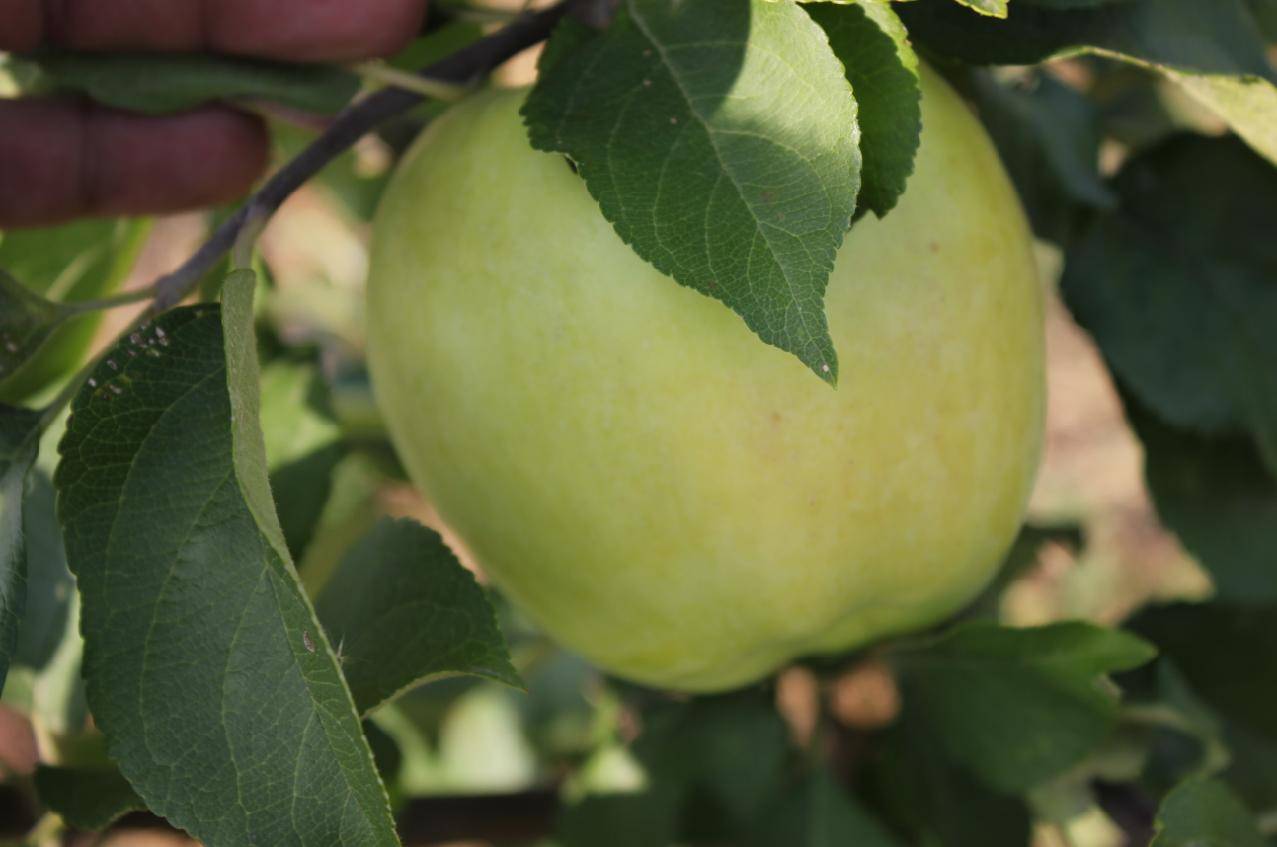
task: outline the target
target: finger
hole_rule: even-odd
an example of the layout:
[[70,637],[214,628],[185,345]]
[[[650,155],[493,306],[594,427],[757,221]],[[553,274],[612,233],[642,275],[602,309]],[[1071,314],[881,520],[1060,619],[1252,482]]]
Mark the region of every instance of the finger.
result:
[[0,49],[24,53],[45,43],[80,50],[208,51],[261,56],[298,61],[337,61],[386,55],[399,49],[419,32],[427,0],[175,0],[0,0]]
[[78,101],[18,100],[0,102],[0,197],[0,228],[45,225],[84,215],[131,215],[168,212],[226,202],[246,193],[266,166],[268,149],[267,133],[258,119],[228,109],[212,107],[172,116],[146,117],[111,110]]

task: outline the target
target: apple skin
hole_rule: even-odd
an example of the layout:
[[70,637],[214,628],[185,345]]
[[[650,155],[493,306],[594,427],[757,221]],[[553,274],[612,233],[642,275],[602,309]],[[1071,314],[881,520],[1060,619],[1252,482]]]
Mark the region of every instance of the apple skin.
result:
[[524,93],[493,90],[464,101],[431,126],[411,149],[382,201],[375,227],[368,300],[370,368],[389,430],[409,473],[488,574],[545,630],[605,669],[643,684],[693,692],[718,692],[757,680],[796,656],[837,652],[934,623],[962,606],[989,581],[1019,526],[1040,453],[1044,402],[1044,332],[1040,285],[1024,214],[985,131],[943,80],[923,68],[923,136],[914,174],[897,208],[882,220],[866,216],[848,233],[827,288],[827,311],[840,363],[839,386],[833,389],[791,355],[764,344],[724,305],[674,282],[639,258],[618,236],[562,157],[531,150],[518,113]]

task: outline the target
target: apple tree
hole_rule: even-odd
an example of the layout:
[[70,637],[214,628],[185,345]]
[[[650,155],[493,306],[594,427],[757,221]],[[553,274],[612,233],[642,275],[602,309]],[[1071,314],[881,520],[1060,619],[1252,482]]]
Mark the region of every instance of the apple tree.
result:
[[[978,846],[1274,845],[1277,841],[1277,6],[1273,0],[563,0],[523,8],[439,0],[405,50],[376,62],[291,64],[235,55],[54,49],[0,56],[0,97],[74,99],[121,112],[168,116],[216,102],[256,113],[272,133],[272,171],[241,201],[174,218],[97,218],[3,231],[0,248],[0,840],[42,846],[146,824],[214,846],[473,844]],[[1140,465],[1123,496],[1084,497],[1127,453],[1074,450],[1067,422],[1111,400],[1113,437]]]

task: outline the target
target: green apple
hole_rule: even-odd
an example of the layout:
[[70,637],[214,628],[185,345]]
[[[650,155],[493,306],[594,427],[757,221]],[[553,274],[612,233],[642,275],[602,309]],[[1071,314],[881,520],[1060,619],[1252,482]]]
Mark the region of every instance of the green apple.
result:
[[724,305],[676,283],[638,257],[617,235],[562,157],[531,150],[518,112],[524,93],[492,90],[458,105],[425,132],[400,166],[377,215],[369,286],[369,352],[375,390],[393,439],[412,477],[487,572],[544,630],[604,668],[641,683],[696,692],[723,690],[756,680],[796,656],[839,651],[936,622],[969,600],[991,577],[1020,523],[1040,452],[1044,401],[1042,298],[1026,220],[987,135],[955,93],[930,70],[923,69],[923,138],[913,177],[897,208],[883,219],[864,217],[850,230],[828,284],[827,309],[841,369],[833,389],[791,355],[764,344]]

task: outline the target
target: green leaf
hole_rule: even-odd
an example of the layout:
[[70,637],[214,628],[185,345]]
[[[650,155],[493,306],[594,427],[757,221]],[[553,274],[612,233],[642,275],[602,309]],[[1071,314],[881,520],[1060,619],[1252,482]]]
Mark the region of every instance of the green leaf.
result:
[[0,270],[0,383],[12,376],[31,359],[52,334],[57,325],[68,317],[68,312],[60,306],[33,293],[3,270]]
[[[84,220],[56,227],[5,232],[0,239],[0,265],[31,291],[53,301],[69,303],[100,298],[111,294],[129,273],[150,229],[149,219],[140,219],[132,221]],[[0,401],[17,403],[76,370],[84,359],[100,321],[101,312],[82,312],[60,323],[37,355],[8,379],[0,378]]]
[[215,100],[266,100],[308,112],[333,113],[341,109],[360,88],[357,75],[332,65],[299,65],[207,54],[135,54],[55,53],[39,55],[38,63],[53,89],[77,91],[108,106],[150,114],[158,114],[182,111]]
[[1006,22],[978,18],[944,0],[922,0],[902,5],[899,12],[915,39],[940,53],[974,63],[1031,64],[1058,56],[1088,53],[1120,59],[1154,70],[1177,83],[1191,96],[1216,113],[1265,158],[1277,163],[1277,74],[1265,56],[1264,40],[1243,0],[1131,0],[1086,8],[1048,8],[1042,3],[1019,4]]
[[1025,85],[1001,84],[991,73],[975,70],[966,78],[963,90],[972,101],[991,136],[1026,209],[1036,235],[1064,244],[1072,234],[1084,209],[1111,209],[1117,201],[1114,194],[1103,182],[1098,171],[1098,154],[1102,134],[1097,111],[1091,100],[1048,74],[1036,74]]
[[104,829],[127,812],[145,810],[145,805],[118,770],[41,766],[35,772],[35,785],[42,804],[63,818],[67,824],[82,830],[95,831]]
[[823,3],[806,6],[809,15],[825,30],[835,55],[841,60],[858,105],[858,117],[861,130],[860,148],[863,161],[859,202],[861,209],[871,209],[881,218],[894,207],[913,169],[922,127],[917,57],[908,41],[908,33],[887,0],[857,0],[851,3]]
[[1219,780],[1191,780],[1181,785],[1165,797],[1160,807],[1156,823],[1156,835],[1150,847],[1265,847],[1266,842],[1259,832],[1255,818],[1230,789]]
[[66,635],[71,605],[75,589],[74,580],[67,566],[61,531],[55,511],[55,493],[51,480],[42,470],[36,468],[29,473],[23,507],[23,526],[27,567],[26,609],[20,630],[14,662],[36,670],[43,669],[50,661]]
[[223,307],[198,306],[175,310],[111,351],[73,405],[56,480],[69,560],[83,598],[84,670],[90,707],[122,772],[149,807],[207,844],[397,845],[387,802],[337,661],[298,582],[271,502],[262,434],[258,428],[258,377],[251,305],[253,273],[237,270],[226,282]]
[[1257,439],[1270,466],[1277,473],[1277,335],[1270,330],[1277,322],[1277,241],[1271,238],[1271,222],[1277,219],[1277,171],[1234,139],[1180,136],[1129,162],[1113,183],[1122,201],[1119,209],[1099,220],[1069,255],[1061,285],[1072,311],[1097,341],[1113,369],[1140,402],[1172,424],[1214,432],[1248,429]]
[[1023,847],[1031,842],[1031,825],[1027,807],[1021,798],[994,793],[953,765],[943,754],[933,729],[907,701],[903,716],[880,739],[865,763],[864,781],[869,800],[895,830],[907,836],[906,843],[939,847]]
[[384,519],[349,551],[316,600],[317,613],[331,641],[340,644],[345,675],[359,712],[366,713],[415,684],[443,676],[472,673],[521,689],[523,683],[509,661],[505,643],[487,596],[469,571],[462,567],[437,533],[411,521]]
[[26,606],[27,561],[23,533],[23,504],[27,474],[36,457],[41,419],[37,412],[0,405],[0,691],[2,689],[17,648],[19,632]]
[[549,66],[529,96],[523,111],[534,148],[568,154],[616,231],[639,255],[679,282],[725,302],[764,341],[792,353],[826,381],[836,382],[837,363],[824,312],[824,291],[834,259],[854,212],[860,169],[855,99],[823,32],[792,0],[700,0],[690,4],[663,0],[625,0],[614,23],[603,34],[579,45],[579,28],[566,30],[575,47]]
[[1004,20],[1008,15],[1008,0],[953,0],[956,2],[982,15]]
[[759,813],[787,775],[783,769],[791,750],[787,729],[766,695],[754,689],[736,694],[660,705],[642,716],[644,731],[632,748],[647,777],[645,790],[636,793],[594,795],[566,810],[560,822],[560,835],[565,847],[596,847],[601,844],[623,844],[627,847],[666,847],[680,835],[695,843],[737,843],[754,829]]
[[1144,448],[1145,478],[1161,521],[1178,536],[1185,547],[1211,575],[1217,599],[1244,604],[1277,603],[1277,478],[1266,471],[1260,453],[1248,438],[1207,436],[1165,425],[1128,396],[1125,411]]
[[261,417],[272,490],[284,535],[291,555],[300,560],[312,538],[332,489],[333,472],[345,453],[340,428],[331,411],[326,383],[314,362],[279,359],[262,368],[261,393]]
[[983,620],[959,625],[930,644],[904,652],[898,657],[904,673],[905,694],[935,727],[935,734],[952,758],[997,790],[1019,793],[1063,772],[1091,752],[1111,730],[1117,718],[1117,699],[1100,685],[1102,675],[1144,664],[1156,653],[1150,646],[1133,635],[1077,622],[1023,629],[1005,628]]
[[807,776],[784,794],[762,814],[752,841],[762,847],[774,847],[781,844],[795,847],[838,847],[843,844],[858,847],[896,847],[899,843],[825,771],[819,771]]
[[1148,609],[1129,624],[1132,629],[1156,644],[1163,657],[1171,660],[1201,700],[1227,720],[1277,741],[1277,711],[1271,707],[1277,700],[1277,606],[1246,607],[1213,604],[1179,604]]

